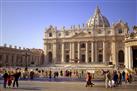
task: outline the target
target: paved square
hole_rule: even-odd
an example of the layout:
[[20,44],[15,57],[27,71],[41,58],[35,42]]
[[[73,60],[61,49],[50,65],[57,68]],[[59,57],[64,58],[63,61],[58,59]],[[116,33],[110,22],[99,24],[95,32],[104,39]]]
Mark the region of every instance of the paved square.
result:
[[132,84],[126,84],[126,85],[124,84],[121,86],[113,88],[105,88],[104,82],[95,82],[94,81],[95,85],[94,87],[85,87],[85,82],[49,82],[45,81],[47,82],[41,81],[19,81],[20,84],[19,88],[8,88],[4,89],[2,86],[2,84],[0,84],[0,91],[136,91],[137,87],[137,82],[133,82]]

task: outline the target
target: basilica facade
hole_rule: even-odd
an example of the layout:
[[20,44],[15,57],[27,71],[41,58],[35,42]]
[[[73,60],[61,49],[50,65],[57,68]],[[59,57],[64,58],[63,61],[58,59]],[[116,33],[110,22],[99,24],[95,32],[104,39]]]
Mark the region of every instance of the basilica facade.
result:
[[84,65],[86,67],[94,67],[96,64],[98,68],[101,65],[105,67],[109,67],[111,64],[113,67],[117,67],[123,65],[124,65],[125,46],[124,42],[125,38],[125,35],[128,34],[128,28],[129,30],[127,23],[124,22],[120,20],[118,22],[111,24],[110,24],[108,19],[102,13],[98,6],[95,10],[94,14],[89,19],[86,23],[81,26],[80,25],[76,26],[75,25],[68,28],[63,27],[62,29],[58,29],[57,27],[52,26],[52,25],[47,28],[44,34],[44,50],[45,60],[45,64],[49,65],[60,66],[65,66],[69,64],[74,65],[79,65],[79,67]]

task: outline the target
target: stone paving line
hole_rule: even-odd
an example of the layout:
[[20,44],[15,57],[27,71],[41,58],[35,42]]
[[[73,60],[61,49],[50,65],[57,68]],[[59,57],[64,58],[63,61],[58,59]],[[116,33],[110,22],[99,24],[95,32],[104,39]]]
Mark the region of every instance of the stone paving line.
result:
[[132,84],[126,84],[126,85],[124,84],[121,86],[113,88],[105,88],[104,82],[94,82],[95,84],[95,86],[91,87],[85,87],[85,82],[51,82],[35,81],[19,81],[20,86],[18,87],[20,88],[8,88],[4,89],[2,86],[2,84],[0,84],[0,91],[92,91],[90,90],[95,91],[137,91],[137,82],[133,82]]

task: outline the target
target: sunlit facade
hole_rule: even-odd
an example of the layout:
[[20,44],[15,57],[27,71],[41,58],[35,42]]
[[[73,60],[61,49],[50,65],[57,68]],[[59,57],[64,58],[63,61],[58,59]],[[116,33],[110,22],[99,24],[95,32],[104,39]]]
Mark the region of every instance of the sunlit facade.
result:
[[125,50],[124,46],[125,46],[124,42],[125,38],[125,35],[128,34],[128,25],[122,21],[121,20],[111,25],[106,17],[102,15],[101,11],[100,10],[98,6],[95,10],[94,14],[89,19],[86,23],[81,26],[80,25],[76,26],[71,26],[71,28],[67,28],[63,27],[62,29],[58,29],[57,27],[53,27],[52,25],[47,28],[46,29],[44,35],[44,50],[45,60],[45,64],[49,66],[49,65],[60,66],[65,66],[69,64],[72,65],[76,65],[80,67],[96,67],[94,66],[101,67],[110,67],[111,64],[113,67],[117,67],[123,65],[124,65],[124,58]]

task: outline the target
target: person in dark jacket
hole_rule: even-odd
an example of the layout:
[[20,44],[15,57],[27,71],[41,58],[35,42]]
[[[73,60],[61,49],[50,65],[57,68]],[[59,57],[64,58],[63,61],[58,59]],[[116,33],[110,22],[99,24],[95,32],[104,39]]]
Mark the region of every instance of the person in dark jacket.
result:
[[125,80],[125,71],[122,72],[122,78],[124,82]]
[[21,73],[19,72],[17,72],[17,69],[13,76],[14,78],[13,86],[14,88],[16,82],[16,86],[18,89],[19,85],[18,82],[19,78],[21,75]]
[[34,71],[31,71],[30,74],[30,79],[33,80],[34,76]]
[[113,78],[115,86],[119,85],[118,84],[118,76],[117,71],[114,71]]
[[4,81],[3,85],[5,89],[6,87],[8,78],[8,74],[5,70],[4,76],[3,74]]
[[91,74],[89,72],[87,73],[86,82],[86,87],[89,86],[91,86],[91,88],[94,84],[91,82],[92,78]]

